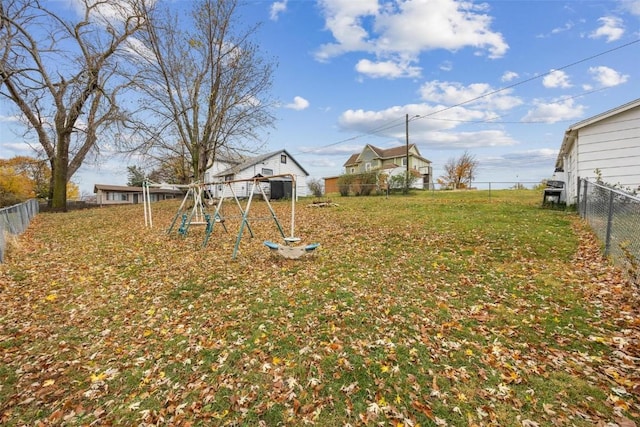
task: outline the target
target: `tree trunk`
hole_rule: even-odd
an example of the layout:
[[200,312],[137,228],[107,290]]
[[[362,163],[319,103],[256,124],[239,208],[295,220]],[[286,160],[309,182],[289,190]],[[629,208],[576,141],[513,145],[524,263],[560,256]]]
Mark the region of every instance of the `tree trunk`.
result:
[[67,211],[67,193],[68,151],[66,148],[68,147],[68,138],[60,136],[58,138],[57,153],[52,166],[51,209],[54,211]]

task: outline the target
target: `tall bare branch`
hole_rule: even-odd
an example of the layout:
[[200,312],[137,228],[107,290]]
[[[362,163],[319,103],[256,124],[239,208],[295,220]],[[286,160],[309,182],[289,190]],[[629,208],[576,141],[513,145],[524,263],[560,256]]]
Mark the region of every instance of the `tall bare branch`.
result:
[[182,152],[187,154],[195,180],[203,180],[205,172],[213,163],[219,151],[257,151],[261,144],[258,140],[258,130],[273,125],[274,118],[271,113],[272,104],[268,97],[272,80],[273,64],[261,57],[257,46],[250,41],[258,29],[254,26],[241,31],[237,20],[238,4],[236,0],[202,0],[194,3],[190,20],[186,22],[182,16],[169,9],[147,11],[145,18],[149,24],[148,31],[144,33],[139,59],[146,67],[144,78],[139,79],[140,87],[146,96],[144,101],[153,126],[149,149],[167,155],[177,155]]
[[28,129],[34,132],[51,166],[52,174],[50,201],[53,209],[65,209],[67,183],[83,163],[89,152],[98,149],[98,135],[108,126],[124,117],[115,100],[116,92],[128,83],[128,77],[120,72],[116,62],[126,41],[145,26],[139,0],[122,0],[111,2],[84,0],[82,15],[75,19],[66,19],[74,14],[72,10],[60,11],[61,4],[28,0],[10,0],[2,3],[0,10],[0,83],[0,97],[13,103],[23,118]]

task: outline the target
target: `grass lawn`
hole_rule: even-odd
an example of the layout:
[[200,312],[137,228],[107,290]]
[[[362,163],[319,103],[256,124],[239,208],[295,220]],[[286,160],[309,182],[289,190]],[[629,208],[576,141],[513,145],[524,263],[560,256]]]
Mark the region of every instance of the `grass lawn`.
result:
[[[296,234],[303,244],[318,242],[321,248],[297,260],[284,259],[261,244],[265,240],[282,241],[263,201],[253,201],[249,219],[254,238],[245,231],[236,260],[231,258],[237,236],[239,210],[229,203],[224,212],[228,234],[217,224],[207,247],[200,249],[205,230],[193,225],[186,237],[165,234],[179,203],[161,202],[153,205],[154,229],[145,229],[141,205],[38,215],[27,232],[13,245],[0,271],[0,424],[9,426],[36,425],[180,425],[459,426],[631,426],[640,421],[640,325],[637,290],[600,256],[600,246],[574,213],[540,209],[541,194],[532,190],[415,193],[407,196],[334,198],[335,207],[309,207],[310,198],[296,204]],[[290,202],[272,202],[288,235]]]

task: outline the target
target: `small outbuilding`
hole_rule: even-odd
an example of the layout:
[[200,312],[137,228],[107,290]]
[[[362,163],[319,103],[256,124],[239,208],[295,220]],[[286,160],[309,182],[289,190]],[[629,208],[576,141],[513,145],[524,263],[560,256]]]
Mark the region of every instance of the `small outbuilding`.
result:
[[[293,183],[291,179],[282,175],[289,174],[295,176],[297,196],[305,196],[309,194],[306,180],[309,174],[285,149],[254,157],[241,159],[236,161],[227,160],[223,163],[229,167],[223,170],[217,162],[204,176],[207,183],[245,180],[255,178],[264,178],[263,189],[270,199],[276,199],[291,198],[293,193]],[[237,197],[248,197],[252,189],[250,182],[239,182],[232,185]],[[225,186],[212,184],[208,189],[213,197],[220,197]]]

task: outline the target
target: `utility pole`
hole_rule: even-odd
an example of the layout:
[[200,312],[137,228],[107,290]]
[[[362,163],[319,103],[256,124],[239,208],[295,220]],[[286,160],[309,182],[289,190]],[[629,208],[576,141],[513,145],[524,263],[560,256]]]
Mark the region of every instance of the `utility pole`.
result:
[[405,184],[405,188],[404,190],[405,194],[408,194],[409,188],[409,174],[410,170],[409,165],[409,114],[406,114],[406,169]]

